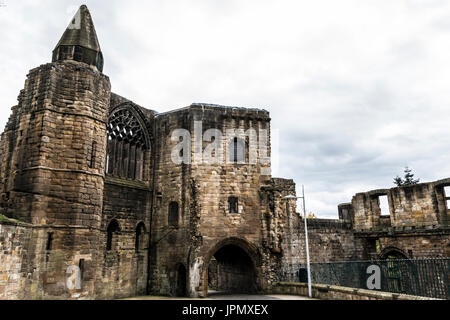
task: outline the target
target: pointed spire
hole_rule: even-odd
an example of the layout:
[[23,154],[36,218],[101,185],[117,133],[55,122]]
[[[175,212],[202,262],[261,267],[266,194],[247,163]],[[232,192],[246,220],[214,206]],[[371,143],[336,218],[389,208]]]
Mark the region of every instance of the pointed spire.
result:
[[103,59],[100,47],[92,19],[89,11],[86,5],[82,5],[77,12],[71,21],[53,52],[53,57],[52,61],[69,60],[73,60],[83,62],[96,67],[101,73],[103,68]]

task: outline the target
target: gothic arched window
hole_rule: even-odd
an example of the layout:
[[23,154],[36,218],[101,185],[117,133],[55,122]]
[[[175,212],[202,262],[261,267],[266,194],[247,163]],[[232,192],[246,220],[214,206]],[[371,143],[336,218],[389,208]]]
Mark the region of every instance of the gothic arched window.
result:
[[106,173],[120,177],[141,180],[143,179],[143,173],[144,155],[147,148],[146,141],[143,128],[132,111],[127,109],[119,109],[110,116],[107,129],[108,135],[108,148],[106,162]]

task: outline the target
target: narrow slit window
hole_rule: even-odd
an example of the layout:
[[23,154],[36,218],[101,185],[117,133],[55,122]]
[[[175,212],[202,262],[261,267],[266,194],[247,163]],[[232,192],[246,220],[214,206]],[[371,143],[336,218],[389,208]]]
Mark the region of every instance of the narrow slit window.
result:
[[52,250],[53,242],[53,233],[51,232],[50,231],[47,235],[47,239],[46,250],[48,251]]
[[84,268],[85,261],[84,259],[80,259],[79,262],[80,275],[81,279],[83,279],[83,275],[85,267]]
[[97,142],[94,141],[92,144],[91,155],[90,164],[90,168],[95,168],[96,162],[97,146]]

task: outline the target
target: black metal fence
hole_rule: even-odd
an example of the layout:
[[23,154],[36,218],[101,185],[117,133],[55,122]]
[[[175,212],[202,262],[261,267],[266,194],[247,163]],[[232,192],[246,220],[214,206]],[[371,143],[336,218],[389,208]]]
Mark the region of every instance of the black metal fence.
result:
[[[450,273],[449,269],[450,265],[450,258],[432,258],[430,259],[404,259],[361,261],[332,262],[328,263],[311,263],[311,277],[312,283],[321,284],[325,284],[390,292],[445,299],[450,299]],[[307,274],[306,265],[292,265],[284,273],[283,281],[294,281],[307,282]]]

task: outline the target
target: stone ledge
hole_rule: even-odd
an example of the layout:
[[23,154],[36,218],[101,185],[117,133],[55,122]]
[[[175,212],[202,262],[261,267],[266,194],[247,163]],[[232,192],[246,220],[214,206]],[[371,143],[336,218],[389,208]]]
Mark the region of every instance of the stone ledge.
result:
[[136,180],[132,180],[124,179],[107,175],[106,177],[105,175],[105,184],[108,184],[131,188],[148,191],[152,191],[151,190],[144,182]]
[[381,236],[392,235],[390,236],[399,235],[412,235],[416,236],[422,234],[450,234],[450,226],[446,225],[433,225],[435,226],[421,227],[415,227],[410,229],[406,229],[405,227],[398,228],[389,227],[391,228],[369,229],[365,230],[361,229],[355,229],[355,236]]
[[[316,298],[328,300],[341,300],[345,299],[358,300],[366,300],[370,299],[375,300],[441,300],[441,299],[403,294],[370,290],[322,284],[312,284],[312,292],[313,298]],[[308,284],[306,283],[279,282],[274,285],[271,290],[273,293],[284,294],[295,294],[305,296],[307,295],[308,288]],[[345,298],[341,297],[345,295]]]
[[25,222],[15,219],[9,218],[1,214],[0,215],[0,225],[11,225],[29,227],[33,225]]

